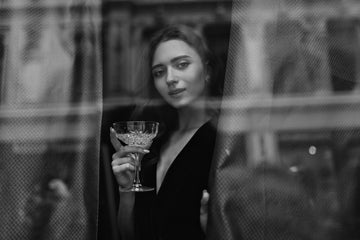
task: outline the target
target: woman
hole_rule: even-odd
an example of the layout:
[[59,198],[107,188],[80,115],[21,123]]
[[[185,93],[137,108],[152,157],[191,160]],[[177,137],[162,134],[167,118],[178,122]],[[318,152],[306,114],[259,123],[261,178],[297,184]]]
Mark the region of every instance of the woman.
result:
[[[144,155],[142,171],[143,177],[142,181],[143,185],[155,187],[156,191],[146,193],[120,192],[120,196],[118,217],[120,230],[124,238],[148,239],[204,239],[205,235],[200,222],[200,203],[203,194],[203,190],[207,189],[209,174],[216,134],[215,128],[216,122],[216,103],[209,104],[210,97],[220,96],[218,85],[215,81],[216,75],[214,59],[201,36],[189,27],[181,26],[170,26],[156,33],[150,42],[149,59],[153,86],[165,105],[161,109],[162,117],[156,118],[151,110],[152,118],[142,120],[159,120],[165,127],[164,133],[154,141],[149,151],[141,148],[123,146],[117,141],[113,130],[110,131],[111,141],[116,151],[113,155],[112,167],[120,189],[129,188],[134,177],[134,160],[128,155],[134,152]],[[206,203],[206,193],[202,201]]]

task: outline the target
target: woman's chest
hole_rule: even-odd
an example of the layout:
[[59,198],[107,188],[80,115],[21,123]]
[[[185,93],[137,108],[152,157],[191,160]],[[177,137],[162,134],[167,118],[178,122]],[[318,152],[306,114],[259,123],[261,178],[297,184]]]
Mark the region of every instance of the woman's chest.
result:
[[157,189],[158,191],[170,167],[173,163],[183,151],[184,149],[188,144],[190,140],[193,136],[195,132],[196,131],[189,131],[189,132],[182,134],[176,134],[171,137],[169,142],[162,148],[160,156],[159,161],[157,164],[156,175]]

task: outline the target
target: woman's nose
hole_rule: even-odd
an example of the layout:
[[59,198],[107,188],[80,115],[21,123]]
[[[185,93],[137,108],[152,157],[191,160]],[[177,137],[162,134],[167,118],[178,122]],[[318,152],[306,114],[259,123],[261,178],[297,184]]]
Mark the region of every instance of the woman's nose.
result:
[[170,85],[174,84],[178,82],[177,78],[174,73],[174,70],[170,68],[168,68],[166,78],[166,82],[169,86]]

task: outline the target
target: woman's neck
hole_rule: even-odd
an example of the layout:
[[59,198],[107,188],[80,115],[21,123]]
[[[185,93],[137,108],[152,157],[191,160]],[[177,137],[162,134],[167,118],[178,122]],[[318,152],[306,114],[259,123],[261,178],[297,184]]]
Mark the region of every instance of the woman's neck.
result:
[[199,128],[200,127],[211,118],[210,114],[206,111],[206,108],[202,108],[186,107],[187,108],[182,108],[178,110],[179,118],[179,123],[177,131],[182,132]]

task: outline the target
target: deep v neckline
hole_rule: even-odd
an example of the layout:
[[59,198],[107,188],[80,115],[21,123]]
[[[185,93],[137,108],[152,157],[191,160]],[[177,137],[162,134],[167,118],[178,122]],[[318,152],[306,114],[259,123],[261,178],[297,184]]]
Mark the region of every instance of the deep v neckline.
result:
[[[186,162],[187,161],[182,161],[180,162],[179,160],[183,154],[187,152],[187,150],[192,143],[192,142],[196,140],[200,134],[203,128],[211,122],[211,120],[209,120],[206,122],[195,131],[187,142],[174,159],[170,164],[165,173],[158,191],[157,190],[156,195],[160,195],[164,190],[163,190],[168,184],[169,179],[171,176],[173,171],[175,171],[175,167],[179,165],[181,165],[179,167],[185,168]],[[157,168],[156,166],[155,179],[155,188],[157,189],[158,184],[157,179]]]

